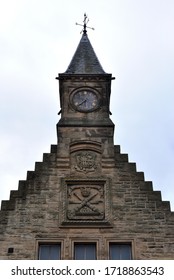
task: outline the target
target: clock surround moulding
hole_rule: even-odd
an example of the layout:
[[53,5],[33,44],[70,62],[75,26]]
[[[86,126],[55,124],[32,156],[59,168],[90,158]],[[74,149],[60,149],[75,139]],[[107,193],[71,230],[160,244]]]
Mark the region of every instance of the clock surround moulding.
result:
[[101,98],[100,94],[96,89],[88,87],[82,87],[74,90],[70,93],[70,103],[73,109],[80,112],[88,113],[96,110],[100,107],[101,103]]

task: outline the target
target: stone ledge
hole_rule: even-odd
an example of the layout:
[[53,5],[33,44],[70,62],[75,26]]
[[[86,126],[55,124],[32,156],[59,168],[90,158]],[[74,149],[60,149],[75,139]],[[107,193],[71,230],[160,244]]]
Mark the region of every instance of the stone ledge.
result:
[[116,154],[115,157],[115,161],[118,162],[128,162],[128,154]]
[[1,211],[3,211],[14,210],[15,208],[15,199],[10,199],[12,200],[3,200],[1,206]]

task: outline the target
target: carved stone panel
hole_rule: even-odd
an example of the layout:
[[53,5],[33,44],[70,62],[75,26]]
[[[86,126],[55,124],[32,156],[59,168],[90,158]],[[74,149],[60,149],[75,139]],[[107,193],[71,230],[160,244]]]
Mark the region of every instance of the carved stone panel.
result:
[[109,199],[108,182],[107,180],[95,179],[91,180],[83,179],[80,180],[76,179],[64,179],[63,182],[63,190],[64,194],[63,205],[63,217],[62,225],[83,224],[109,224],[108,220],[110,207],[109,204]]
[[96,158],[96,153],[95,153],[91,151],[82,151],[75,154],[75,162],[76,162],[74,167],[76,171],[82,172],[86,173],[95,171],[97,167]]
[[91,186],[87,184],[83,184],[81,185],[77,185],[69,186],[67,190],[68,195],[67,208],[67,218],[71,220],[100,220],[104,219],[105,210],[104,201],[104,187],[100,185],[95,185]]
[[75,176],[79,175],[86,176],[86,175],[91,176],[96,176],[93,174],[97,174],[101,173],[101,143],[94,141],[84,140],[86,141],[76,141],[71,143],[70,146],[71,167],[71,174],[74,174]]

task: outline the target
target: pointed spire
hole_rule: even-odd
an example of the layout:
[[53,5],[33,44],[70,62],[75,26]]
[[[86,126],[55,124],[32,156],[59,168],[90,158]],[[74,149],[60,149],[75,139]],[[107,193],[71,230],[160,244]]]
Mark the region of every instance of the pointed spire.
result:
[[88,37],[86,28],[91,28],[87,26],[87,17],[85,13],[84,18],[84,24],[80,26],[83,26],[83,34],[75,53],[65,73],[68,74],[106,74],[103,69],[97,57]]

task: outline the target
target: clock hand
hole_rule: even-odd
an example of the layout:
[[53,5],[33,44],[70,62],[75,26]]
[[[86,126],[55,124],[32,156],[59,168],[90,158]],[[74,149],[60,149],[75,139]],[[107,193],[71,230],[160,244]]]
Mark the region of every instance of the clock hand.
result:
[[80,103],[76,106],[79,106],[86,102],[87,100],[86,99],[84,100]]

